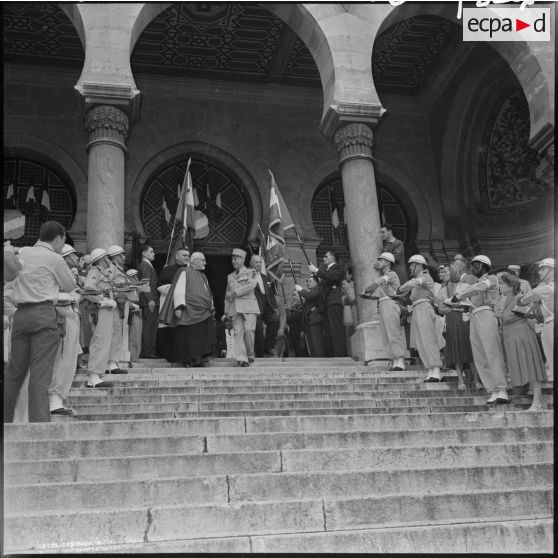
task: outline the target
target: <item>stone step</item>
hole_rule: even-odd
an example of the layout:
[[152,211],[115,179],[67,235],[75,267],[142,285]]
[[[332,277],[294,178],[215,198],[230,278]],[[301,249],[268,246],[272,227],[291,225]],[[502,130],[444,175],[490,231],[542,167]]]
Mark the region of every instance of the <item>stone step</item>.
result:
[[225,453],[170,454],[114,457],[89,457],[70,460],[56,459],[25,461],[4,461],[4,485],[15,484],[90,481],[103,481],[123,479],[150,479],[163,477],[231,474],[237,473],[334,471],[379,468],[421,468],[441,466],[487,466],[507,464],[528,464],[553,461],[553,443],[549,441],[536,442],[452,444],[444,445],[418,446],[343,448],[229,452]]
[[439,406],[426,403],[422,406],[404,407],[399,406],[381,407],[368,407],[335,408],[327,407],[307,408],[240,410],[185,411],[163,412],[156,411],[152,412],[118,413],[111,412],[88,414],[77,414],[73,415],[72,421],[110,421],[133,420],[149,420],[178,418],[231,417],[289,417],[319,415],[337,415],[344,416],[348,414],[421,414],[459,412],[474,413],[485,412],[522,411],[526,406],[520,407],[509,404],[501,405],[496,409],[489,405],[443,405]]
[[457,491],[517,488],[526,488],[538,486],[552,486],[554,466],[550,462],[527,465],[501,465],[489,467],[476,466],[466,467],[440,467],[425,469],[368,470],[324,472],[206,476],[177,478],[160,478],[147,481],[139,480],[129,480],[5,485],[4,490],[5,513],[9,514],[30,511],[99,509],[116,507],[131,508],[184,504],[220,504],[251,501],[272,501],[320,498],[340,498],[357,496],[404,493],[444,493],[449,489]]
[[299,416],[287,417],[248,417],[244,418],[230,417],[184,419],[157,419],[135,422],[126,420],[106,422],[98,421],[94,422],[76,421],[61,423],[32,423],[27,425],[11,424],[4,424],[4,441],[55,439],[66,440],[104,439],[129,437],[231,434],[274,432],[298,432],[333,431],[342,432],[371,429],[380,430],[390,430],[446,428],[475,428],[492,427],[496,428],[548,426],[553,426],[553,411],[521,412],[509,410],[507,406],[502,406],[487,412],[464,412],[432,413],[359,414]]
[[8,461],[27,461],[37,459],[73,459],[94,456],[98,457],[194,453],[218,453],[244,451],[261,451],[291,449],[307,449],[403,446],[424,446],[445,444],[501,443],[553,441],[553,427],[537,427],[477,428],[406,430],[377,431],[372,429],[347,432],[316,432],[310,433],[298,432],[213,435],[201,436],[163,436],[78,440],[61,440],[13,441],[4,443],[4,459]]
[[33,548],[40,545],[67,546],[71,544],[90,545],[173,540],[181,538],[194,538],[303,533],[384,527],[405,527],[470,521],[548,518],[552,518],[552,487],[532,489],[485,490],[422,495],[412,494],[383,495],[376,497],[333,499],[318,499],[272,502],[250,502],[204,505],[154,507],[135,509],[106,509],[98,512],[84,511],[65,513],[44,512],[24,515],[16,514],[5,517],[5,550]]
[[318,398],[311,397],[306,399],[299,398],[261,399],[249,399],[237,401],[230,401],[226,399],[205,401],[199,399],[191,401],[140,403],[116,403],[109,396],[100,404],[95,403],[75,404],[74,408],[79,413],[90,414],[107,412],[122,413],[130,412],[173,411],[183,412],[188,411],[255,410],[294,409],[304,409],[328,407],[349,409],[367,407],[388,407],[395,406],[408,407],[429,405],[483,405],[488,400],[486,396],[471,396],[451,397],[444,393],[441,397],[433,395],[426,397],[406,398],[397,393],[395,397],[382,397]]
[[[182,539],[171,541],[132,543],[114,545],[76,546],[56,549],[56,553],[82,553],[89,552],[113,554],[120,553],[136,554],[143,553],[157,554],[168,553],[307,553],[400,553],[404,554],[421,553],[501,553],[505,554],[528,553],[538,553],[553,554],[553,519],[531,519],[521,520],[509,518],[502,521],[455,523],[440,525],[423,525],[412,527],[379,528],[294,534],[212,538]],[[33,552],[40,553],[40,549]]]

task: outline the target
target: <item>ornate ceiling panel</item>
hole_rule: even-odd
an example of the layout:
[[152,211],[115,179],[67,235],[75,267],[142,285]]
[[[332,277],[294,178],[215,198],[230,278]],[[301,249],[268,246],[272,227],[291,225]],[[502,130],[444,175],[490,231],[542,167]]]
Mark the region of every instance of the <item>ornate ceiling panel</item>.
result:
[[282,21],[257,4],[234,3],[182,3],[171,6],[148,25],[135,45],[131,60],[133,70],[137,72],[158,73],[175,73],[195,77],[257,82],[274,82],[292,85],[321,86],[319,74],[313,58],[301,40],[288,29]]
[[2,7],[3,13],[3,36],[4,60],[9,61],[35,63],[44,63],[76,67],[82,67],[84,60],[84,50],[80,39],[73,25],[66,15],[56,4],[47,2],[5,2]]
[[448,20],[435,16],[418,16],[404,20],[389,28],[376,39],[372,60],[374,81],[379,93],[417,93],[424,86],[429,74],[437,65],[445,49],[455,37],[460,37],[460,28]]

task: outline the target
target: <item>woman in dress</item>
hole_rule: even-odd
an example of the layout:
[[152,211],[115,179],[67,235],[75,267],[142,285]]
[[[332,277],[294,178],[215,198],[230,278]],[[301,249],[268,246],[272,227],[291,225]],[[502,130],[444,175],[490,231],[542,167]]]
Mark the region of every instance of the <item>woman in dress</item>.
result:
[[521,287],[519,280],[516,276],[504,272],[501,276],[500,291],[506,298],[501,318],[503,329],[503,343],[512,386],[520,386],[529,383],[533,391],[533,400],[529,411],[534,411],[542,409],[542,385],[547,379],[543,357],[536,336],[532,320],[516,315],[512,310],[516,304],[516,296],[520,293]]
[[457,308],[452,308],[445,305],[444,301],[452,298],[457,292],[459,288],[459,281],[460,277],[459,272],[454,266],[446,265],[440,270],[440,278],[443,284],[438,294],[437,301],[438,309],[441,314],[445,316],[445,337],[446,341],[445,354],[445,366],[449,368],[454,367],[456,371],[458,379],[458,390],[466,390],[463,373],[464,363],[473,363],[473,358],[470,340],[470,331],[469,321],[464,321],[464,310]]

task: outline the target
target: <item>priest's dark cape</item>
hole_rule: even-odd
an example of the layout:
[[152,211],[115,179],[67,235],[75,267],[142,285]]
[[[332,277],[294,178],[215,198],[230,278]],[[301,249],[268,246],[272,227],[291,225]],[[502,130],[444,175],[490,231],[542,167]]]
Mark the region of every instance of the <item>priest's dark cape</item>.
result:
[[[198,362],[202,357],[212,353],[216,344],[216,335],[214,323],[214,310],[212,294],[207,279],[203,273],[191,267],[187,266],[179,269],[175,275],[164,303],[160,311],[159,321],[173,329],[172,336],[172,341],[168,358],[172,362]],[[174,297],[177,285],[183,273],[185,276],[185,296],[181,304],[175,308]],[[175,314],[175,309],[182,309],[182,315],[179,320]]]

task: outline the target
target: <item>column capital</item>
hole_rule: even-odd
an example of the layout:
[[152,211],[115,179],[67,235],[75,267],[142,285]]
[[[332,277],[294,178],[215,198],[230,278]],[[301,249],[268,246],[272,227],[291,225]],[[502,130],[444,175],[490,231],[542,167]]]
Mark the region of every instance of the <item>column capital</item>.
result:
[[82,82],[73,87],[78,94],[81,100],[81,106],[82,114],[85,114],[93,108],[100,105],[111,105],[126,113],[131,122],[135,122],[139,118],[140,91],[129,85]]
[[320,125],[320,130],[328,139],[332,139],[337,129],[344,125],[351,123],[359,123],[366,124],[373,128],[378,123],[385,111],[385,109],[379,104],[338,103],[330,105],[325,112]]
[[350,123],[336,130],[334,137],[334,141],[340,158],[340,165],[351,159],[368,159],[373,161],[372,153],[373,139],[373,133],[371,129],[368,125],[361,123]]
[[128,134],[129,126],[129,121],[127,116],[122,110],[110,105],[98,105],[87,112],[85,119],[85,126],[89,136],[88,151],[94,144],[101,143],[110,143],[120,148],[126,153],[125,140]]

